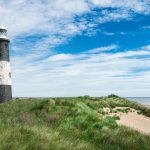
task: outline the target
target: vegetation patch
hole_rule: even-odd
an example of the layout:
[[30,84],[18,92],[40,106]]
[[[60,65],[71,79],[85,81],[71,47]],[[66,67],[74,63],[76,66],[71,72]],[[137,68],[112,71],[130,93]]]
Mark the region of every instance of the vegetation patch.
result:
[[[116,122],[119,118],[119,116],[108,116],[105,111],[105,107],[109,109],[110,113],[119,112],[127,113],[132,108],[145,115],[150,117],[150,110],[139,104],[117,96],[112,94],[107,97],[102,97],[96,98],[88,96],[83,96],[75,98],[53,98],[40,100],[36,99],[28,99],[24,100],[18,99],[1,104],[0,105],[0,149],[3,150],[9,149],[14,150],[54,150],[62,150],[66,149],[79,150],[111,150],[134,149],[139,150],[143,149],[145,150],[149,150],[150,146],[150,136],[145,135],[137,131],[128,128],[123,126],[119,126]],[[114,109],[117,107],[124,107],[124,109]]]

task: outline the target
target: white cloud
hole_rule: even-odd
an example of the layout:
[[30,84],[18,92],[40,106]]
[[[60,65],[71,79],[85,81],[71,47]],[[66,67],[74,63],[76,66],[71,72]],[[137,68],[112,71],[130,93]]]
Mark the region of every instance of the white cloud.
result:
[[[7,2],[3,1],[0,3],[1,7],[1,10],[0,19],[3,20],[3,24],[5,24],[8,28],[11,37],[15,37],[22,34],[37,34],[43,32],[41,33],[47,34],[51,33],[52,34],[58,33],[66,29],[67,32],[68,26],[70,26],[70,28],[73,21],[74,16],[78,15],[82,15],[84,13],[89,11],[89,9],[88,4],[83,1],[85,0],[78,1],[74,0],[72,1],[68,0],[44,1],[41,0],[37,1],[31,1],[33,0],[25,1],[20,1],[16,0],[12,2]],[[74,27],[72,24],[72,28],[75,28],[75,24]]]
[[74,57],[70,54],[58,54],[53,56],[52,56],[49,58],[48,59],[52,61],[59,61],[72,59]]
[[119,46],[114,44],[114,45],[107,46],[96,48],[85,52],[88,53],[97,53],[105,51],[109,51],[112,50],[120,48],[119,47]]
[[[66,35],[78,34],[84,30],[86,30],[98,23],[101,23],[113,20],[127,19],[131,17],[133,13],[140,13],[144,14],[149,12],[149,6],[147,1],[139,0],[124,0],[120,1],[116,0],[78,0],[57,0],[53,1],[49,0],[40,0],[36,1],[30,0],[15,0],[6,2],[5,0],[0,0],[0,19],[8,28],[11,39],[22,35],[25,36],[25,34],[30,35],[39,34],[43,34],[51,36],[55,34]],[[94,22],[91,24],[85,17],[83,22],[82,14],[92,14],[94,8],[114,8],[116,9],[111,11],[109,10],[105,10],[97,12],[97,16],[99,16],[99,19],[93,17]],[[77,16],[82,18],[77,21],[76,23],[75,19]],[[132,14],[131,12],[132,9]]]
[[[130,50],[126,52],[120,52],[113,54],[102,52],[95,54],[95,52],[89,54],[87,53],[72,55],[74,54],[55,54],[51,56],[46,60],[34,62],[31,61],[27,58],[23,60],[19,57],[14,57],[12,61],[13,71],[13,83],[14,87],[13,90],[14,96],[75,96],[88,94],[96,96],[102,95],[109,94],[113,92],[120,95],[125,96],[149,96],[149,91],[143,89],[148,89],[150,85],[149,83],[150,73],[148,70],[143,70],[143,68],[148,69],[150,65],[150,60],[136,57],[137,56],[145,56],[150,55],[149,46],[144,46],[136,50]],[[133,71],[138,70],[140,71]]]
[[120,0],[122,1],[114,0],[91,0],[96,6],[103,7],[108,8],[106,7],[119,8],[123,8],[129,10],[131,10],[138,13],[149,13],[149,5],[148,7],[149,2],[146,0],[142,1],[142,0]]

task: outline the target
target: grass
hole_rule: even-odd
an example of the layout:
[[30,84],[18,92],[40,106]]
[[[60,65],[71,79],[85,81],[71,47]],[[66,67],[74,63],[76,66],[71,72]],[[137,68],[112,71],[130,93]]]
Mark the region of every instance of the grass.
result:
[[19,99],[7,102],[0,105],[0,150],[43,150],[110,150],[122,150],[126,149],[131,150],[150,150],[150,136],[147,136],[129,128],[122,126],[117,125],[116,121],[118,118],[109,116],[105,117],[102,110],[104,107],[108,107],[112,109],[116,107],[130,107],[136,109],[143,114],[150,117],[150,109],[146,108],[139,104],[120,97],[113,95],[106,97],[94,98],[87,96],[75,98],[55,98],[39,100],[33,99],[19,100]]

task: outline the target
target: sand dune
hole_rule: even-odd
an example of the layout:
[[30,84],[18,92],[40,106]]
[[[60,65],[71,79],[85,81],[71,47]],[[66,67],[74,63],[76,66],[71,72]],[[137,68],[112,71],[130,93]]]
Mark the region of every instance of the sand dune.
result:
[[142,115],[140,115],[135,111],[136,112],[121,113],[120,114],[120,120],[117,121],[118,124],[133,128],[134,129],[135,129],[145,134],[146,134],[150,135],[150,118]]

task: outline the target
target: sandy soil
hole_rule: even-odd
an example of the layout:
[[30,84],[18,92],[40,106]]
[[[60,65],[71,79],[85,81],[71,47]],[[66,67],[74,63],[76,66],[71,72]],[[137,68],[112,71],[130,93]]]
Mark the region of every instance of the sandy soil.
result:
[[142,115],[137,114],[136,110],[135,112],[121,113],[120,114],[120,120],[117,121],[118,124],[133,128],[134,129],[135,129],[145,134],[146,134],[150,135],[150,118],[146,117]]

